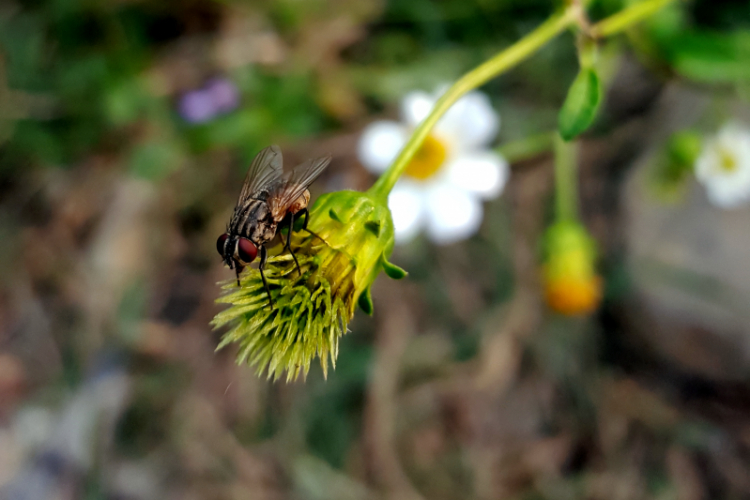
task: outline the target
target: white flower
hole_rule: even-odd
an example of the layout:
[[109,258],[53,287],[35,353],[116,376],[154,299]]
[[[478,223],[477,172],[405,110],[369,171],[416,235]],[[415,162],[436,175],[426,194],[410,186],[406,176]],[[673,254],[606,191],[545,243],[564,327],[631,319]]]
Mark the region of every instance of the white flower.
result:
[[708,197],[711,203],[723,208],[731,208],[750,200],[750,130],[735,123],[731,123],[724,126],[715,137],[707,142],[696,162],[695,167],[696,178],[706,187]]
[[[508,164],[500,155],[488,149],[487,145],[497,134],[500,121],[485,94],[472,91],[459,99],[438,122],[408,166],[404,176],[397,183],[389,196],[389,207],[392,212],[397,243],[408,242],[424,227],[434,243],[445,244],[467,238],[478,230],[483,216],[482,200],[499,196],[509,176]],[[440,94],[431,95],[425,92],[418,91],[407,94],[401,105],[402,123],[391,121],[376,121],[366,128],[359,142],[358,155],[364,166],[375,173],[382,173],[390,165],[406,142],[414,128],[428,115]]]

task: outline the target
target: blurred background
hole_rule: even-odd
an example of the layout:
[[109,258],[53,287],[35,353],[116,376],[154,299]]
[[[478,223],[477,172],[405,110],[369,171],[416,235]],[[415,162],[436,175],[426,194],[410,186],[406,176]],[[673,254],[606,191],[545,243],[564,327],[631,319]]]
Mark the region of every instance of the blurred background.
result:
[[[213,352],[223,332],[210,329],[220,282],[233,276],[216,254],[215,243],[230,217],[246,168],[258,149],[280,143],[288,166],[330,152],[335,160],[313,187],[313,195],[340,189],[367,189],[374,179],[357,157],[359,135],[373,120],[397,118],[400,98],[414,90],[433,91],[514,42],[546,19],[559,5],[547,0],[181,0],[0,0],[0,497],[4,499],[680,499],[750,499],[750,210],[741,206],[728,211],[712,205],[692,172],[694,157],[682,137],[709,138],[726,123],[750,119],[750,4],[742,0],[676,2],[639,26],[601,44],[599,66],[607,94],[597,122],[580,140],[580,217],[597,242],[604,295],[591,314],[572,317],[556,313],[543,301],[541,238],[553,215],[553,164],[548,137],[578,66],[573,34],[565,33],[520,66],[482,87],[503,122],[494,146],[512,165],[503,195],[486,203],[479,232],[463,242],[436,246],[425,235],[396,248],[392,260],[411,273],[405,281],[377,280],[372,318],[358,312],[342,342],[336,370],[325,381],[315,365],[306,380],[288,384],[258,378],[253,368],[235,365],[235,347]],[[623,0],[593,0],[588,14],[598,20],[631,3]]]

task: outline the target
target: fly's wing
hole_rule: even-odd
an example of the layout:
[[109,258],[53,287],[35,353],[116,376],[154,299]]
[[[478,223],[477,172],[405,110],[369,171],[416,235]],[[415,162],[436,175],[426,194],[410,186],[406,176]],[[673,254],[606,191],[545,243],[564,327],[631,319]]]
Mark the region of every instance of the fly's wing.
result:
[[282,155],[278,146],[272,145],[261,150],[252,161],[245,178],[240,194],[227,230],[236,229],[247,213],[253,203],[253,199],[259,197],[263,191],[270,192],[273,186],[279,183],[283,174],[282,163]]
[[263,149],[256,155],[247,172],[237,204],[239,206],[244,205],[248,198],[252,198],[259,194],[262,190],[267,189],[278,180],[282,177],[283,169],[283,164],[282,153],[277,145],[273,145]]
[[286,214],[288,209],[306,190],[329,164],[331,160],[331,155],[325,157],[307,161],[301,164],[291,171],[284,175],[280,181],[273,187],[267,201],[269,205],[272,215],[276,221],[281,221]]

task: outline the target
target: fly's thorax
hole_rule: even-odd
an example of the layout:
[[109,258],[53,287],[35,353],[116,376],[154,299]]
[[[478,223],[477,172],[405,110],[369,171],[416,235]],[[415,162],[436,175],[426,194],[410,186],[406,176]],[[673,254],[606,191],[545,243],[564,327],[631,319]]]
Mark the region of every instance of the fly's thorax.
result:
[[277,223],[272,216],[270,208],[266,201],[255,199],[250,199],[246,205],[234,215],[230,224],[230,231],[231,233],[251,240],[256,246],[262,245],[273,239],[276,233]]

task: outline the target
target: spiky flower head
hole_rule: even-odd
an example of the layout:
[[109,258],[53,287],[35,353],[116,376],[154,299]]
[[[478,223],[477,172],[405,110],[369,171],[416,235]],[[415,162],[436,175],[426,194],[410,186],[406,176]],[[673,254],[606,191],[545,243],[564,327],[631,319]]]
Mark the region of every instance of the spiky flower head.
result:
[[552,225],[546,232],[544,242],[546,256],[543,271],[545,297],[549,307],[560,314],[569,315],[582,315],[591,313],[601,302],[602,282],[596,271],[596,251],[594,241],[587,231],[580,223],[572,221],[561,221]]
[[238,363],[254,364],[259,374],[267,370],[268,377],[278,378],[286,371],[286,380],[290,381],[308,373],[311,361],[318,356],[324,375],[327,375],[329,358],[335,369],[339,338],[344,334],[358,304],[369,315],[372,311],[370,287],[381,270],[394,279],[403,278],[407,273],[387,261],[394,244],[393,222],[385,201],[368,193],[341,191],[321,196],[311,210],[308,227],[313,234],[303,231],[293,233],[291,246],[299,262],[301,276],[290,253],[284,251],[268,259],[265,271],[274,305],[270,304],[258,269],[249,269],[241,276],[239,288],[233,279],[222,286],[226,293],[216,301],[231,306],[216,315],[212,323],[215,328],[230,325],[217,349],[232,343],[239,344]]

